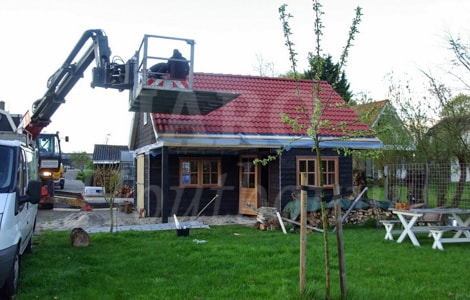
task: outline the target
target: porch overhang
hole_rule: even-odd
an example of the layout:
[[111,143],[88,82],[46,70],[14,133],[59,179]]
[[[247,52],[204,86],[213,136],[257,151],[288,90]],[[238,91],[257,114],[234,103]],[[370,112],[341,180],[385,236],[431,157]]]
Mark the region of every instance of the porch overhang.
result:
[[[160,134],[158,137],[159,144],[163,146],[176,147],[207,147],[230,148],[278,148],[282,147],[293,148],[311,148],[315,145],[313,141],[310,137],[293,136],[271,135],[257,135],[235,134],[199,134],[195,135],[187,134]],[[320,137],[320,148],[346,148],[358,150],[361,149],[367,150],[383,148],[383,144],[378,138],[374,137],[355,138],[347,139],[336,137]]]

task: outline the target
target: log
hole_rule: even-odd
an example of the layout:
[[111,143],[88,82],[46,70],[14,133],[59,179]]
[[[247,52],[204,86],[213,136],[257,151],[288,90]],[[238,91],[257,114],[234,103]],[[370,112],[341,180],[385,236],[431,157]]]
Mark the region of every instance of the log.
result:
[[[344,219],[343,224],[362,224],[371,219],[386,219],[394,216],[391,211],[380,208],[371,207],[366,209],[355,209],[351,210],[348,216]],[[316,211],[314,212],[309,212],[307,216],[307,222],[309,226],[322,228],[321,213]],[[334,226],[336,223],[336,219],[333,215],[334,211],[330,209],[327,209],[326,212],[328,216],[328,224]],[[283,213],[283,218],[289,218],[289,213]],[[299,219],[294,221],[299,221]]]
[[273,207],[263,207],[257,208],[249,202],[246,202],[247,206],[257,212],[257,224],[255,225],[258,229],[263,231],[266,230],[275,230],[279,228],[280,226],[279,221],[277,215],[277,209]]
[[90,243],[90,239],[88,233],[82,228],[73,228],[71,232],[70,239],[71,237],[71,243],[72,247],[88,247]]

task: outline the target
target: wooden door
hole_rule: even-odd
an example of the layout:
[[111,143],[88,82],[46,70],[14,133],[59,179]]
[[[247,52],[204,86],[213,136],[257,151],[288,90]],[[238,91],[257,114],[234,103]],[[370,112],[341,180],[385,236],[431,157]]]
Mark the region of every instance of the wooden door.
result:
[[259,205],[259,197],[258,193],[259,183],[259,168],[258,164],[253,164],[253,160],[257,157],[253,155],[245,155],[240,157],[239,184],[239,213],[249,215],[256,215],[256,212],[248,206],[247,207],[247,202],[250,202],[253,206],[258,207]]
[[137,171],[136,169],[137,178],[136,187],[137,191],[136,197],[137,203],[136,208],[139,213],[140,213],[141,209],[145,209],[144,201],[145,197],[145,175],[144,177],[145,171],[145,155],[143,154],[138,154],[136,160],[137,158]]

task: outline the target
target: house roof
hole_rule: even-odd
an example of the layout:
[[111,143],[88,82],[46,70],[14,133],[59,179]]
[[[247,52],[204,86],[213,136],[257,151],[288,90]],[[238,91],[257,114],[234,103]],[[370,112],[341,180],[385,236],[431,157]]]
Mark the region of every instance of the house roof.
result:
[[[150,152],[163,146],[202,149],[220,149],[255,148],[306,147],[310,148],[314,146],[312,138],[306,134],[313,108],[312,91],[318,91],[322,112],[322,124],[319,131],[320,147],[325,148],[345,147],[355,149],[375,149],[383,147],[381,141],[372,133],[367,125],[359,121],[359,117],[351,108],[332,88],[326,81],[315,85],[309,80],[296,81],[292,79],[205,73],[194,73],[194,90],[239,94],[235,99],[205,115],[194,114],[190,115],[151,113],[155,139],[155,143],[142,145],[134,149],[139,124],[136,118],[133,123],[130,144],[135,153]],[[296,119],[303,128],[294,132],[291,125],[282,122],[281,114],[287,114],[290,119]],[[178,101],[179,109],[184,108],[188,97],[180,97]],[[353,134],[358,132],[362,133],[361,137]],[[187,105],[194,108],[194,102]],[[296,96],[298,85],[299,97]]]
[[[298,81],[300,100],[296,95],[296,82],[291,79],[250,76],[201,73],[195,73],[194,80],[194,89],[232,92],[241,94],[236,99],[206,115],[178,115],[153,113],[153,119],[155,128],[158,133],[191,134],[199,133],[210,134],[238,134],[261,135],[294,135],[291,127],[281,121],[281,113],[285,113],[292,118],[298,118],[299,122],[307,127],[312,110],[312,89],[313,85],[311,80],[304,80]],[[345,135],[345,131],[336,127],[345,123],[350,131],[368,131],[369,127],[365,124],[358,121],[358,116],[333,89],[327,82],[323,81],[319,83],[319,97],[323,102],[324,111],[321,120],[331,122],[330,126],[321,128],[319,132],[320,136],[332,136],[337,137]],[[306,113],[299,112],[299,106],[307,109]],[[305,134],[305,130],[295,134]]]
[[373,127],[375,123],[376,123],[380,116],[384,111],[387,105],[389,105],[389,101],[387,100],[380,100],[382,101],[371,102],[358,105],[352,106],[352,108],[358,115],[362,117],[361,121],[365,122],[369,127]]
[[121,152],[124,151],[129,151],[129,150],[128,146],[118,145],[95,144],[94,147],[93,155],[92,159],[94,163],[113,163],[120,162],[121,160]]
[[368,126],[376,131],[378,136],[384,145],[382,149],[389,150],[415,150],[415,146],[411,135],[397,113],[395,109],[389,100],[380,100],[382,101],[371,102],[353,106],[352,108]]

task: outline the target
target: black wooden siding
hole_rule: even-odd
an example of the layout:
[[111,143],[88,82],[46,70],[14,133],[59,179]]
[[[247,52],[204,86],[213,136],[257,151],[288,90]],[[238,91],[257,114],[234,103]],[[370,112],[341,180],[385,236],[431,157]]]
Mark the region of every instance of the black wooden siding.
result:
[[144,119],[143,114],[145,113],[139,113],[135,115],[135,120],[133,121],[137,122],[138,126],[138,130],[136,130],[135,143],[135,147],[133,148],[137,149],[144,146],[152,144],[156,141],[151,119],[151,114],[147,113],[147,123],[143,124]]
[[[262,170],[266,170],[268,172],[262,171],[262,184],[265,188],[267,185],[268,197],[268,202],[267,207],[274,207],[279,210],[281,207],[280,189],[280,185],[279,166],[280,166],[279,159],[276,160],[272,161],[266,166],[261,166]],[[268,183],[263,183],[265,179]]]
[[[223,183],[222,187],[204,188],[181,188],[179,185],[179,156],[170,154],[168,158],[168,197],[169,201],[168,206],[168,216],[175,214],[179,216],[195,216],[209,203],[216,194],[220,196],[208,206],[201,215],[228,215],[238,214],[238,171],[239,173],[238,164],[239,160],[238,155],[224,155],[222,159],[222,179]],[[161,193],[162,189],[161,182],[161,164],[162,158],[160,154],[154,157],[150,156],[150,188],[149,199],[150,204],[149,211],[151,216],[162,217],[162,212],[161,208],[162,204]],[[192,157],[185,154],[184,157]],[[195,156],[196,157],[205,157],[200,155]],[[215,156],[206,156],[212,158]]]
[[[181,156],[173,153],[168,155],[168,190],[167,217],[175,214],[179,216],[195,216],[208,204],[215,195],[220,196],[205,209],[202,215],[229,215],[238,214],[239,198],[239,153],[230,155],[224,154],[222,158],[222,187],[204,188],[180,188],[179,183],[179,157],[203,157],[212,158],[221,156],[183,155]],[[309,149],[291,149],[276,160],[271,162],[266,166],[260,166],[261,177],[260,198],[260,206],[269,206],[281,209],[290,201],[292,192],[299,192],[296,186],[296,156],[312,156],[316,154]],[[149,184],[146,188],[146,198],[145,203],[149,216],[162,217],[162,176],[162,161],[161,148],[151,152],[146,158],[150,160],[149,167]],[[343,193],[352,188],[352,157],[339,155],[339,182]],[[335,150],[322,150],[322,156],[338,156]],[[332,189],[325,189],[325,200],[329,201],[332,196]],[[309,196],[313,196],[313,192],[309,192]]]
[[[239,196],[239,156],[244,153],[257,153],[261,159],[270,152],[266,149],[251,150],[247,151],[233,151],[232,154],[223,153],[218,156],[211,155],[206,157],[222,157],[223,186],[216,188],[179,188],[179,155],[174,151],[168,155],[168,198],[167,217],[175,214],[179,216],[195,216],[217,193],[219,197],[205,209],[202,215],[215,215],[238,214]],[[260,206],[268,206],[282,209],[291,199],[291,192],[298,192],[296,185],[296,156],[315,156],[311,149],[291,149],[276,160],[272,161],[266,166],[260,166],[261,178],[261,185]],[[145,156],[145,208],[149,216],[156,217],[162,217],[162,168],[162,162],[161,149],[156,149]],[[135,140],[135,149],[155,143],[155,137],[150,118],[144,126],[142,114],[136,114],[136,121],[138,125]],[[339,155],[339,183],[342,188],[342,192],[352,189],[352,157]],[[338,156],[337,152],[331,149],[322,150],[322,156]],[[331,199],[332,190],[325,190],[326,200]],[[192,155],[195,157],[204,157],[202,150],[200,155]],[[189,158],[191,155],[180,155]]]
[[[289,151],[284,153],[280,158],[281,162],[281,205],[282,209],[288,202],[292,200],[291,194],[293,192],[300,193],[296,186],[296,156],[315,156],[316,154],[310,149],[292,149]],[[352,157],[350,156],[339,155],[339,183],[343,192],[351,189],[352,183]],[[325,149],[321,151],[321,156],[338,156],[338,153],[332,149]],[[327,201],[331,200],[332,194],[332,189],[325,189],[325,200]],[[314,192],[309,192],[309,196],[314,196]]]

